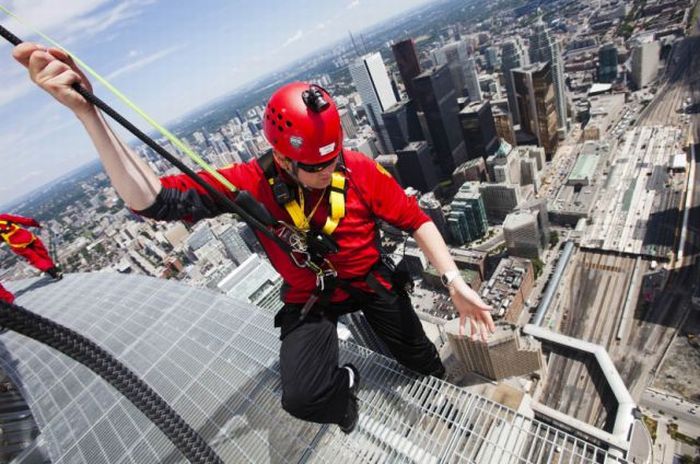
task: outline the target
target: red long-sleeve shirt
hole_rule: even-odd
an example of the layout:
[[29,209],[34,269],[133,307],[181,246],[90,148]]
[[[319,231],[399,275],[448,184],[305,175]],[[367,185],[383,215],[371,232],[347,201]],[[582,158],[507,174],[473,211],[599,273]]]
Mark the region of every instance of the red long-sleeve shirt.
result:
[[40,227],[39,223],[34,219],[16,215],[6,214],[0,214],[0,236],[11,248],[20,248],[25,247],[32,243],[37,238],[34,234],[18,225],[19,224],[31,227]]
[[[379,164],[358,152],[344,151],[344,160],[347,187],[345,198],[346,215],[331,236],[339,246],[339,252],[327,256],[342,280],[366,276],[378,259],[376,220],[381,219],[402,230],[412,232],[431,219],[420,210],[415,199],[406,196],[402,188]],[[156,219],[195,221],[204,217],[211,217],[224,212],[212,201],[204,190],[185,175],[166,176],[161,179],[163,190],[154,204],[139,214]],[[271,240],[255,231],[273,266],[283,277],[285,283],[284,302],[304,303],[317,286],[315,276],[307,269],[297,267],[288,255]],[[256,160],[246,163],[233,165],[218,171],[228,180],[239,189],[248,191],[255,199],[264,205],[275,219],[293,224],[289,214],[275,200],[272,190]],[[329,214],[328,195],[327,191],[311,220],[312,225],[321,228]],[[309,214],[323,191],[306,190],[305,195],[305,213]],[[229,194],[228,190],[207,173],[202,171],[201,176],[210,184],[222,192]],[[332,297],[331,301],[339,301],[347,297],[339,288]],[[359,288],[369,290],[364,281],[352,284]]]

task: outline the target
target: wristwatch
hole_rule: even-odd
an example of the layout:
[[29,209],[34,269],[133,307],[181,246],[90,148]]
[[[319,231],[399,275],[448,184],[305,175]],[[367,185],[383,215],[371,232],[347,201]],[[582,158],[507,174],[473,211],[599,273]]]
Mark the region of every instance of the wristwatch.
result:
[[451,270],[453,271],[448,271],[442,274],[441,277],[441,281],[444,286],[448,288],[450,288],[455,278],[459,277],[460,273],[458,270]]

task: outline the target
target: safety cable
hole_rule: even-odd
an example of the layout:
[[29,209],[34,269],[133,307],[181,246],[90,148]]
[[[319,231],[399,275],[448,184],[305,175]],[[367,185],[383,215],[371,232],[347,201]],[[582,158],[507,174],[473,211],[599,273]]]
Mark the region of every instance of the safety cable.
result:
[[0,328],[4,327],[31,338],[55,349],[87,367],[106,381],[126,398],[161,430],[173,444],[191,463],[214,464],[223,464],[222,460],[198,433],[157,393],[128,368],[112,355],[92,341],[71,329],[36,314],[22,307],[0,300]]
[[[82,86],[77,83],[71,87],[92,104],[101,110],[176,167],[200,186],[217,201],[224,205],[232,212],[237,214],[248,224],[272,240],[286,253],[291,253],[293,248],[268,228],[268,226],[278,225],[276,221],[270,216],[266,209],[250,196],[246,191],[238,190],[236,197],[233,201],[213,187],[178,159],[162,147],[107,104]],[[0,35],[15,46],[24,42],[1,25],[0,26]],[[8,11],[0,6],[0,10]]]

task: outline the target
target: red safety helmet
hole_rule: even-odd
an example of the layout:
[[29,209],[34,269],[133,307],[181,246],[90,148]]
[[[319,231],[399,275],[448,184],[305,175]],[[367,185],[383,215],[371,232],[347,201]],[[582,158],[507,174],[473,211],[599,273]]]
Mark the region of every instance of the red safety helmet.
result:
[[263,130],[266,138],[275,150],[293,160],[306,165],[312,165],[324,163],[336,157],[342,149],[343,133],[337,108],[329,93],[318,85],[299,82],[294,82],[279,88],[270,98],[264,113]]

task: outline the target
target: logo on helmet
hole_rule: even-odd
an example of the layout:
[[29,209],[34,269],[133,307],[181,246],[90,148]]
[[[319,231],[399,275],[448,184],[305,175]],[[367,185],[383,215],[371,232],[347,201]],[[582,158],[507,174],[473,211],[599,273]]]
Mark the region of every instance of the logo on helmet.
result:
[[331,153],[335,150],[335,146],[336,146],[335,142],[330,143],[330,144],[320,147],[319,150],[320,155],[323,156],[327,155]]
[[297,136],[291,136],[289,140],[290,143],[294,148],[299,149],[303,143],[303,139],[301,137]]

